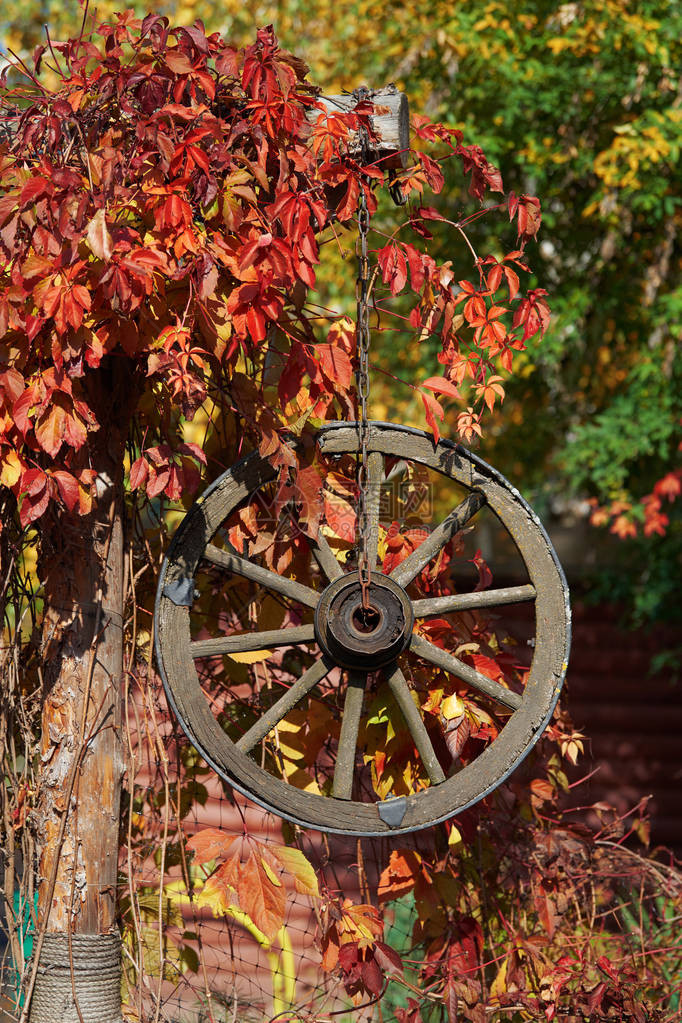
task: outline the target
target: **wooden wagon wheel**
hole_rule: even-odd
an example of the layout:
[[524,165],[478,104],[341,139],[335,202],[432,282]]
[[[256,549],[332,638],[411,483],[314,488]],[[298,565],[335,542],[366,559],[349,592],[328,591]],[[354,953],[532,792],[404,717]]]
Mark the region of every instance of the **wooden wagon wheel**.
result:
[[[446,819],[486,796],[517,767],[541,735],[555,707],[566,670],[570,638],[570,613],[566,583],[553,547],[535,514],[515,489],[490,466],[460,446],[405,427],[372,422],[369,435],[370,472],[376,482],[382,475],[385,455],[425,465],[467,489],[466,497],[389,576],[373,571],[371,593],[375,616],[370,631],[359,617],[360,587],[357,572],[345,572],[321,532],[310,546],[324,578],[324,589],[317,590],[255,564],[228,547],[211,543],[226,517],[275,476],[270,463],[254,451],[216,480],[190,510],[177,531],[160,575],[155,616],[156,656],[169,700],[188,738],[220,776],[257,803],[300,825],[330,832],[375,835],[410,832]],[[415,622],[425,617],[520,602],[535,601],[534,654],[523,692],[513,692],[412,630]],[[498,736],[471,762],[447,778],[401,667],[401,655],[418,657],[456,676],[475,692],[511,711]],[[313,663],[242,735],[232,740],[217,720],[199,680],[195,661],[203,657],[316,642],[320,651]],[[308,693],[341,667],[347,677],[340,732],[329,796],[300,789],[264,769],[251,755]],[[484,504],[489,507],[512,537],[527,569],[527,580],[520,586],[427,599],[411,599],[405,589]],[[394,728],[408,729],[431,784],[410,795],[370,802],[351,799],[366,682],[380,668],[401,714]],[[208,566],[244,578],[314,612],[314,621],[287,628],[191,641],[190,621],[197,579]],[[325,456],[339,456],[358,451],[357,425],[331,422],[318,432],[318,447]],[[377,499],[370,508],[372,553],[376,559],[379,509]]]

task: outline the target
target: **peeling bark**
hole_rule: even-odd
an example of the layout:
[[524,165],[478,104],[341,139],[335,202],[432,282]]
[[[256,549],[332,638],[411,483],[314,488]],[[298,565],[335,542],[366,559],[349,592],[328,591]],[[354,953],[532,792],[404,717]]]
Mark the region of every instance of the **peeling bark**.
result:
[[[62,514],[42,536],[42,562],[45,574],[45,608],[42,643],[44,682],[39,796],[34,817],[39,847],[39,926],[55,933],[104,934],[115,926],[121,783],[124,764],[121,725],[123,654],[123,455],[135,397],[114,363],[103,367],[88,380],[89,396],[102,425],[91,443],[93,466],[99,472],[97,505],[88,517]],[[75,779],[69,800],[68,786],[75,769]],[[52,893],[49,882],[56,868],[56,882]]]

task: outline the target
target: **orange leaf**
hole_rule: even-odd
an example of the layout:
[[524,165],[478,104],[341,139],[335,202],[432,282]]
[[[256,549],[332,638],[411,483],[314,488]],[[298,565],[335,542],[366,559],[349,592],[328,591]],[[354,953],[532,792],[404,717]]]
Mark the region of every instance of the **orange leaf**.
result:
[[227,834],[219,829],[207,828],[192,836],[187,843],[187,848],[194,853],[195,862],[201,864],[220,857],[224,856],[237,837]]
[[392,851],[388,865],[381,875],[377,891],[380,902],[396,899],[410,891],[414,888],[418,876],[421,872],[421,858],[418,853],[411,850],[397,850]]
[[43,415],[36,421],[34,430],[36,439],[41,448],[53,458],[60,449],[64,436],[66,415],[64,410],[59,404],[51,404]]
[[268,938],[273,939],[283,925],[286,905],[286,891],[284,887],[273,884],[265,869],[262,856],[252,850],[246,863],[241,869],[237,891],[241,908],[251,917],[254,923]]

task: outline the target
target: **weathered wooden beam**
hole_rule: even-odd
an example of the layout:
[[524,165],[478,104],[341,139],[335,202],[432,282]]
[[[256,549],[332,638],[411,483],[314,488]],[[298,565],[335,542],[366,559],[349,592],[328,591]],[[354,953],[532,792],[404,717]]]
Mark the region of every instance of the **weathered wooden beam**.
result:
[[[380,138],[379,149],[372,154],[373,160],[379,163],[382,168],[400,169],[407,166],[409,151],[409,106],[407,96],[398,90],[395,85],[391,84],[376,90],[369,90],[369,99],[374,103],[376,111],[371,120],[372,126]],[[357,102],[353,94],[345,94],[319,97],[329,113],[347,113],[353,111]],[[350,150],[352,155],[357,156],[361,155],[361,145],[357,132],[351,137]],[[313,122],[319,117],[319,111],[314,109],[308,112],[308,119]]]

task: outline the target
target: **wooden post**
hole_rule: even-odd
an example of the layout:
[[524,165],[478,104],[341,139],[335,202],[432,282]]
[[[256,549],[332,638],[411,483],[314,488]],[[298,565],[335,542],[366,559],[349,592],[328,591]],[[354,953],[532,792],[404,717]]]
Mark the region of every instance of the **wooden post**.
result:
[[91,402],[102,424],[91,445],[93,463],[98,471],[96,506],[88,517],[63,516],[44,534],[42,558],[46,572],[43,636],[44,693],[42,713],[41,776],[35,819],[39,848],[39,898],[35,985],[30,1005],[30,1023],[54,1022],[57,1006],[61,1006],[58,1023],[120,1023],[120,948],[115,919],[121,788],[123,761],[121,725],[123,656],[123,455],[134,402],[130,382],[121,379],[120,364],[110,363],[88,377]]

